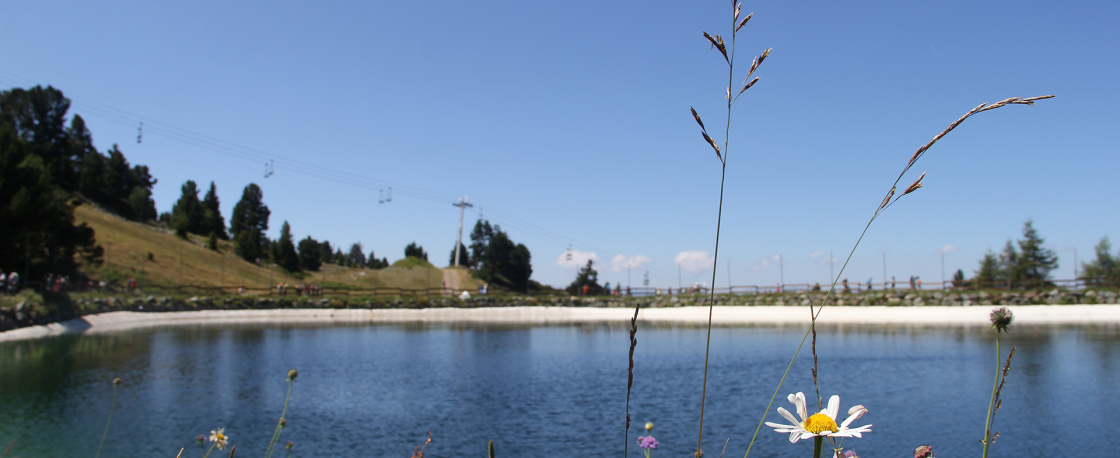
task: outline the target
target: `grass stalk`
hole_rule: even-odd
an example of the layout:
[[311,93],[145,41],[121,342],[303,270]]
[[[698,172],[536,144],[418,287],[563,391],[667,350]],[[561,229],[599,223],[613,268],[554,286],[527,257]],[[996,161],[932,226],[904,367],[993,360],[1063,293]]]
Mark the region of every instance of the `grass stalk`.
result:
[[[924,173],[900,194],[896,196],[897,187],[900,181],[918,160],[938,141],[970,117],[976,114],[1010,105],[1032,105],[1035,101],[1053,98],[1054,94],[1035,97],[1014,97],[1005,99],[992,103],[983,103],[969,111],[938,134],[931,140],[919,148],[911,157],[863,229],[833,281],[819,309],[814,313],[809,327],[804,334],[773,394],[770,401],[761,417],[755,432],[749,444],[744,458],[748,457],[760,430],[790,370],[805,342],[815,328],[815,323],[835,291],[836,286],[871,225],[882,213],[903,197],[923,187]],[[819,385],[815,376],[813,382],[819,394]]]
[[987,458],[990,445],[992,441],[991,429],[997,393],[997,388],[999,384],[1001,372],[1001,363],[1002,359],[1000,345],[1000,334],[1002,333],[997,332],[996,345],[996,374],[993,384],[991,396],[985,424],[985,432],[984,436],[982,458]]
[[117,389],[121,382],[121,378],[114,378],[112,382],[113,386],[113,393],[111,398],[110,407],[105,429],[95,456],[95,458],[99,457],[101,451],[110,427],[112,415],[115,405],[115,398],[117,393]]
[[[722,207],[724,196],[732,107],[740,95],[757,82],[758,77],[748,83],[744,79],[744,87],[735,95],[730,94],[734,79],[734,62],[737,31],[746,24],[754,13],[750,14],[740,22],[739,17],[742,5],[733,1],[732,30],[731,49],[729,54],[721,36],[717,35],[713,37],[706,32],[703,33],[712,46],[720,51],[728,65],[728,84],[726,88],[727,112],[722,152],[716,141],[709,136],[699,115],[693,108],[691,112],[702,130],[703,139],[714,149],[721,164],[721,173],[720,190],[713,258],[712,278],[709,299],[709,311],[702,385],[701,407],[697,448],[694,456],[699,458],[702,454],[703,427],[706,403],[706,388],[709,362],[712,319],[714,308],[714,286],[717,272],[720,234],[722,219]],[[769,49],[756,58],[747,76],[747,80],[768,55]]]
[[[638,316],[640,303],[635,309],[633,318],[631,320],[631,328],[629,334],[630,342],[629,355],[628,378],[626,404],[625,426],[624,439],[624,456],[628,456],[628,446],[629,442],[628,435],[628,431],[631,421],[629,410],[629,404],[633,379],[633,373],[634,361],[633,357],[636,346],[636,320]],[[492,451],[492,440],[489,447]]]
[[271,458],[283,428],[286,426],[286,410],[288,406],[294,381],[298,374],[295,369],[291,369],[288,373],[288,378],[289,384],[283,410],[273,435],[266,451],[265,458]]
[[207,458],[209,455],[217,445],[218,441],[214,441],[210,448],[207,451],[203,456],[202,458]]

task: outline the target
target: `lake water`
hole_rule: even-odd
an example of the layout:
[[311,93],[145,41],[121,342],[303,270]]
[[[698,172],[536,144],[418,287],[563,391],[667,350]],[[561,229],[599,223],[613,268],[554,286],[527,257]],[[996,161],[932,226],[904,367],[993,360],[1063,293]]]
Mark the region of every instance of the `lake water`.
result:
[[[628,336],[623,325],[600,324],[538,327],[461,325],[361,326],[256,325],[171,327],[0,344],[0,448],[15,438],[12,454],[25,458],[93,456],[103,431],[115,376],[123,379],[103,456],[173,457],[185,446],[184,457],[201,457],[195,436],[223,426],[242,456],[262,456],[284,402],[287,369],[299,368],[282,440],[295,442],[294,456],[407,456],[433,431],[427,457],[484,456],[487,440],[494,440],[498,456],[622,456]],[[918,444],[932,444],[938,456],[977,456],[995,368],[994,333],[984,328],[851,326],[819,329],[821,395],[840,394],[843,413],[853,404],[864,404],[871,412],[855,425],[873,423],[873,432],[845,442],[863,457],[909,457]],[[1018,346],[995,428],[1001,432],[991,456],[1114,456],[1120,445],[1114,426],[1120,423],[1120,330],[1116,326],[1048,327],[1018,326],[1004,340],[1004,350]],[[709,458],[718,457],[726,440],[728,457],[742,456],[777,382],[805,329],[794,327],[724,327],[713,330],[704,448]],[[660,445],[654,456],[689,457],[696,446],[705,333],[702,328],[650,324],[639,328],[631,411],[631,445],[645,421],[653,421]],[[812,441],[793,443],[764,426],[751,456],[810,456]],[[790,408],[785,395],[800,390],[815,400],[810,372],[812,356],[805,348],[774,405]],[[769,420],[783,421],[771,407]],[[630,457],[642,456],[632,444]]]

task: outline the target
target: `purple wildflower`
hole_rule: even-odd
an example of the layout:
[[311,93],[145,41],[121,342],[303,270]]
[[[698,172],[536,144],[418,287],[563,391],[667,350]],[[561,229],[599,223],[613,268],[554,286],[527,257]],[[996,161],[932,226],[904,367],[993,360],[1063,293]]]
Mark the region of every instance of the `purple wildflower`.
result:
[[660,443],[651,435],[648,436],[644,436],[638,437],[638,443],[639,447],[647,450],[652,449],[656,449]]

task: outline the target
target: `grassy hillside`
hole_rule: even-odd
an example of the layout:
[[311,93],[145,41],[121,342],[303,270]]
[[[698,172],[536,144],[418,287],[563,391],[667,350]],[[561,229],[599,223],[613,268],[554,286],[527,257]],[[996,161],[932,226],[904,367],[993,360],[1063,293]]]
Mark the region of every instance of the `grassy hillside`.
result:
[[[325,263],[320,271],[302,273],[298,277],[276,267],[256,265],[245,261],[234,254],[231,242],[220,242],[218,251],[207,249],[205,237],[190,235],[189,240],[184,240],[167,231],[157,227],[125,220],[89,205],[81,205],[75,211],[75,218],[78,223],[84,222],[94,229],[97,242],[106,250],[105,263],[100,266],[82,266],[83,271],[91,277],[122,285],[130,276],[136,278],[141,286],[162,286],[195,285],[212,287],[221,286],[235,288],[240,285],[254,289],[263,289],[282,281],[291,284],[306,282],[338,287],[377,288],[439,288],[444,282],[444,269],[439,269],[424,261],[410,259],[398,261],[392,266],[381,270],[350,268]],[[479,282],[459,271],[464,269],[447,269],[465,287],[477,288]]]

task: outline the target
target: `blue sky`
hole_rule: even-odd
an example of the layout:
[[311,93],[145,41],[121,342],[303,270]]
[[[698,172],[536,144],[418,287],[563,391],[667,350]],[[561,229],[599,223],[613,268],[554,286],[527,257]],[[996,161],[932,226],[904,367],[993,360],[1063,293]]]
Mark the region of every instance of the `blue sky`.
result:
[[[719,164],[687,110],[695,107],[721,143],[726,65],[699,32],[730,34],[729,2],[318,2],[304,5],[272,2],[6,2],[0,24],[0,87],[54,85],[74,101],[71,112],[84,116],[101,151],[117,143],[133,163],[148,165],[159,180],[154,193],[159,211],[170,210],[184,181],[216,182],[226,217],[248,182],[260,184],[272,213],[271,236],[286,219],[296,234],[347,246],[355,241],[392,261],[414,240],[444,266],[455,241],[458,196],[469,196],[468,229],[481,214],[531,249],[536,280],[559,287],[574,279],[575,269],[563,256],[570,244],[577,260],[594,255],[603,281],[626,283],[628,263],[635,287],[648,269],[652,286],[675,286],[681,283],[709,282],[719,187]],[[986,249],[1000,250],[1029,217],[1061,260],[1055,278],[1073,277],[1073,248],[1084,261],[1102,236],[1119,237],[1115,195],[1120,95],[1115,83],[1120,60],[1120,3],[1003,1],[883,2],[748,2],[742,10],[756,14],[739,35],[740,82],[753,56],[770,47],[775,50],[758,72],[762,80],[734,106],[717,286],[738,285],[828,281],[828,253],[842,259],[912,152],[971,107],[1009,97],[1056,94],[1056,99],[979,114],[933,147],[905,183],[926,170],[925,187],[890,209],[872,226],[845,277],[881,282],[885,251],[887,276],[941,280],[940,250],[945,249],[946,272],[972,272]],[[393,186],[393,201],[379,205],[379,192]],[[275,174],[264,179],[264,162],[275,161]],[[143,142],[136,144],[138,123],[145,122]]]

